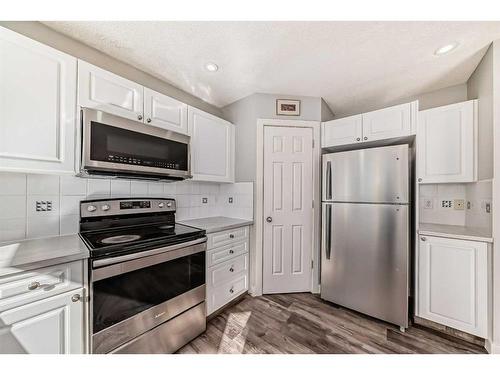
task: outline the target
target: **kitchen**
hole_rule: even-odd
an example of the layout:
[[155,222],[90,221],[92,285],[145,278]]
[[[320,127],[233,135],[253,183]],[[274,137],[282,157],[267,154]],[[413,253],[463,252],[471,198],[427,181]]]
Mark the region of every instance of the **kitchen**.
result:
[[[202,80],[228,88],[228,93],[210,102],[209,90],[195,90],[198,96],[158,78],[154,63],[143,67],[159,50],[140,60],[131,46],[151,38],[150,30],[176,30],[178,41],[185,42],[190,28],[226,34],[228,30],[252,34],[260,25],[184,25],[145,21],[138,23],[1,21],[0,26],[0,316],[0,352],[40,354],[279,353],[301,354],[326,353],[442,354],[499,353],[497,278],[499,269],[495,255],[497,180],[498,101],[494,100],[500,89],[493,72],[500,67],[499,22],[452,23],[445,43],[420,45],[431,57],[420,72],[439,82],[426,91],[407,75],[409,87],[386,99],[372,99],[368,91],[359,90],[359,101],[350,95],[306,96],[252,91],[229,100],[231,82],[213,83],[226,66],[216,58],[195,62]],[[420,26],[435,38],[442,29],[431,22]],[[452,80],[435,78],[460,62]],[[374,26],[367,23],[358,29],[373,36]],[[301,25],[267,25],[289,31]],[[389,21],[379,37],[394,31]],[[474,28],[477,39],[464,38]]]

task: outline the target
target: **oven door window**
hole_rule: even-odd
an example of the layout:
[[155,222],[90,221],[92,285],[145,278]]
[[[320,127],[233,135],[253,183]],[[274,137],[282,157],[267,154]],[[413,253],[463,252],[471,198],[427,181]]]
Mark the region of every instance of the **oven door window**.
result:
[[107,125],[97,122],[91,121],[90,160],[97,161],[124,164],[141,165],[139,166],[188,171],[188,145],[183,143],[154,136]]
[[202,252],[183,257],[97,281],[93,283],[93,330],[94,334],[115,324],[150,308],[182,294],[190,290],[205,284],[205,252]]

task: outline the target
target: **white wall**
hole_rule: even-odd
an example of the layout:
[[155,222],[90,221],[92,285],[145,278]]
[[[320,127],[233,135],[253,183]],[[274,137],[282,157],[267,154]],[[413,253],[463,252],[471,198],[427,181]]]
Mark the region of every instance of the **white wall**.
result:
[[[214,216],[227,216],[248,219],[253,219],[253,183],[228,184],[206,183],[192,181],[170,182],[152,182],[118,179],[89,179],[70,176],[44,175],[13,173],[0,173],[0,242],[78,233],[79,226],[79,201],[87,199],[108,198],[117,197],[121,198],[134,197],[162,197],[176,199],[177,205],[176,220],[182,220]],[[52,212],[37,212],[35,208],[36,201],[52,201]],[[229,203],[229,197],[233,198],[233,203]],[[203,203],[203,198],[207,198],[207,203]]]
[[468,99],[478,99],[478,143],[480,147],[478,149],[478,177],[480,180],[493,178],[493,48],[491,45],[480,63],[468,81],[467,88]]
[[493,290],[494,296],[493,300],[494,304],[493,315],[494,316],[493,327],[494,332],[493,339],[496,353],[500,353],[500,210],[496,209],[496,205],[500,205],[500,40],[493,42],[493,102],[493,137],[494,143],[493,148],[494,160],[493,173],[494,177],[493,182],[493,235],[494,239],[493,260]]

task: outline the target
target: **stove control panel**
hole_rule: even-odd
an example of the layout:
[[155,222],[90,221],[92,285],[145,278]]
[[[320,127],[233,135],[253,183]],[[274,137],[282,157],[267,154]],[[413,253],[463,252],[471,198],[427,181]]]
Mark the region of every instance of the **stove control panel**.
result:
[[174,199],[150,198],[134,198],[118,199],[109,199],[81,201],[80,204],[80,215],[82,218],[87,217],[93,217],[117,215],[138,214],[145,214],[159,212],[176,212],[176,203]]

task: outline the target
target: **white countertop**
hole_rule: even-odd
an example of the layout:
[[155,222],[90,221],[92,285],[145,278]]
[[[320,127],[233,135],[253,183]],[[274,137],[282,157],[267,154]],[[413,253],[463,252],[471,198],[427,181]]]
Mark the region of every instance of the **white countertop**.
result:
[[0,243],[0,276],[24,271],[89,258],[89,252],[86,246],[80,238],[78,234],[73,235],[57,236],[44,238],[2,243]]
[[180,221],[179,223],[197,228],[202,229],[206,231],[206,233],[212,233],[244,226],[251,225],[253,224],[253,220],[234,218],[217,216],[215,217],[211,217],[196,219]]
[[492,233],[488,231],[483,228],[478,228],[462,226],[452,225],[448,225],[425,223],[419,223],[419,235],[425,235],[452,238],[475,241],[486,242],[493,243]]

